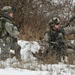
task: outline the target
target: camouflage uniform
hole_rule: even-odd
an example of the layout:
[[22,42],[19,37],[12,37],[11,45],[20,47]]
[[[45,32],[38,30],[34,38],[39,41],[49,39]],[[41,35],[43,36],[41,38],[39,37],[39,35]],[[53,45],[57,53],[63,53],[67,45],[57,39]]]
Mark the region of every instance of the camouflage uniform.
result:
[[[63,27],[58,30],[59,31],[54,31],[50,29],[47,30],[44,35],[44,40],[48,42],[51,40],[52,41],[56,41],[57,39],[57,37],[61,37],[60,34],[60,32],[62,36],[63,35],[62,37],[64,38],[65,35],[68,35],[75,34],[75,27],[70,26],[68,27],[64,27],[63,29]],[[53,36],[53,37],[52,38],[52,36]]]
[[[66,26],[59,29],[60,31],[58,32],[62,32],[64,35],[68,35],[75,34],[75,27],[70,26],[70,24],[75,18],[75,13],[70,19]],[[55,18],[51,19],[49,23],[50,27],[51,27],[55,25],[55,23],[59,23],[60,21],[58,18],[54,17]],[[45,35],[44,39],[50,41],[48,39],[50,38],[48,37],[52,37],[50,35],[46,34]],[[45,33],[49,31],[50,31],[52,30],[47,30]],[[53,19],[54,19],[54,20],[53,21]],[[50,29],[51,29],[52,28],[50,28]]]
[[[15,55],[16,57],[20,62],[21,58],[20,51],[21,47],[18,45],[17,41],[19,34],[18,30],[16,26],[15,27],[11,17],[7,14],[11,12],[12,12],[11,7],[9,6],[5,6],[2,10],[2,17],[1,18],[5,21],[3,22],[4,28],[4,32],[1,33],[1,39],[5,45],[5,48],[1,51],[5,51],[3,50],[7,48],[6,52],[7,51],[11,50],[9,49],[15,50]],[[9,9],[10,9],[10,10],[9,11]]]
[[[53,26],[55,26],[56,23],[61,23],[59,21],[57,18],[54,18],[54,20],[52,19],[50,20],[49,25],[50,25],[50,29],[47,30],[47,31],[45,32],[45,34],[44,34],[44,39],[46,42],[49,42],[52,41],[52,42],[56,42],[58,40],[58,38],[64,38],[64,35],[66,35],[64,34],[64,29],[61,27],[58,30],[53,30],[52,28],[53,28]],[[55,21],[56,20],[56,21]]]
[[64,29],[64,34],[67,35],[75,34],[75,26],[71,26],[70,24],[75,18],[75,13],[70,19],[66,25],[63,29]]
[[[50,27],[50,29],[45,32],[44,39],[47,45],[47,47],[49,47],[53,46],[54,49],[56,49],[56,46],[52,43],[50,42],[60,42],[61,40],[61,44],[63,41],[63,45],[59,44],[60,48],[62,45],[65,51],[66,49],[66,45],[65,47],[66,42],[65,41],[65,37],[63,36],[68,35],[75,34],[75,27],[70,26],[68,27],[61,27],[57,30],[56,31],[52,29],[53,26],[57,23],[58,23],[59,20],[56,18],[55,19],[51,19],[49,23]],[[61,50],[62,53],[66,55],[66,52],[64,51],[62,52]],[[58,52],[60,55],[59,51]],[[60,57],[59,55],[58,58]]]

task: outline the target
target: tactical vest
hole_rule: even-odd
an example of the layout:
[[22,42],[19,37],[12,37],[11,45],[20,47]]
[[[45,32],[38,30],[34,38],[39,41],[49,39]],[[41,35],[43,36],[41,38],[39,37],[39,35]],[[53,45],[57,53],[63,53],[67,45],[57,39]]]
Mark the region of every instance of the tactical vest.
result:
[[3,37],[3,33],[5,33],[5,25],[4,27],[5,22],[4,18],[0,17],[0,38]]
[[49,39],[49,41],[55,42],[57,39],[59,33],[62,33],[64,37],[64,32],[63,28],[60,29],[56,31],[50,30],[49,30],[44,33],[48,33]]
[[8,34],[5,28],[5,23],[7,22],[12,23],[10,20],[3,17],[0,17],[0,38],[3,38],[8,35]]

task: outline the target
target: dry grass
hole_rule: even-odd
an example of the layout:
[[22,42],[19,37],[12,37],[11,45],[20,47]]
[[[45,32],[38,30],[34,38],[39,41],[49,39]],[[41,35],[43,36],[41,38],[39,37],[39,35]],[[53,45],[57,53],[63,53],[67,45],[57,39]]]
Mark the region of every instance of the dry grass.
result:
[[[29,28],[24,31],[20,31],[20,37],[18,38],[25,40],[33,40],[33,41],[37,39],[39,39],[39,40],[44,38],[44,32],[45,32],[42,28],[42,33],[41,30],[37,30],[37,32],[35,28],[34,30],[31,28]],[[65,39],[70,40],[75,40],[75,35],[68,35],[70,36],[65,36]],[[24,33],[23,34],[23,32],[24,32]]]
[[71,34],[73,35],[65,36],[66,39],[71,40],[75,40],[75,35]]
[[[56,57],[55,52],[54,54],[51,52],[49,52],[42,60],[44,65],[45,64],[58,64],[59,62],[59,61]],[[63,62],[66,64],[74,64],[75,66],[75,54],[73,53],[69,53],[68,56],[68,62]],[[39,51],[39,52],[35,54],[40,57],[44,55]],[[39,63],[39,61],[40,61],[37,57]],[[59,58],[60,58],[60,57],[59,56]]]

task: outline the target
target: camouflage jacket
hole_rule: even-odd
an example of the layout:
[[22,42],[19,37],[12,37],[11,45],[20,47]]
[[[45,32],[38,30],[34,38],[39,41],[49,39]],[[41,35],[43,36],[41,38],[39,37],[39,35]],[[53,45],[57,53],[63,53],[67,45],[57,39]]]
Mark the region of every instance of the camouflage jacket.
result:
[[51,30],[47,30],[45,33],[44,40],[48,42],[53,41],[51,42],[56,42],[56,40],[63,38],[64,38],[64,30],[62,28],[56,31]]
[[18,38],[19,34],[19,32],[16,26],[14,26],[13,22],[7,19],[6,18],[5,28],[7,32],[10,36],[14,38]]
[[[45,41],[49,42],[50,41],[54,41],[55,42],[56,41],[58,37],[62,37],[64,38],[65,35],[68,35],[75,34],[75,27],[70,26],[70,27],[61,28],[60,30],[56,32],[51,30],[47,30],[45,33],[44,38]],[[62,36],[62,35],[63,35],[64,36]]]
[[11,44],[9,43],[13,42],[13,39],[18,39],[19,34],[18,30],[16,26],[14,26],[14,23],[10,20],[6,18],[3,17],[4,21],[4,32],[2,33],[2,37],[4,37],[0,39],[4,39],[7,43]]

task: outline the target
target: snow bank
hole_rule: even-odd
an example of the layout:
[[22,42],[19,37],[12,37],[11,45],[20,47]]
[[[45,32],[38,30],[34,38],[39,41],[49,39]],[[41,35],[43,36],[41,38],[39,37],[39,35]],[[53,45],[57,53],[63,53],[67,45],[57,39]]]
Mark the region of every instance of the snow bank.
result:
[[40,49],[40,46],[37,42],[33,41],[29,41],[19,40],[18,43],[21,47],[21,56],[23,60],[28,61],[33,59],[31,52],[35,53],[36,52]]

